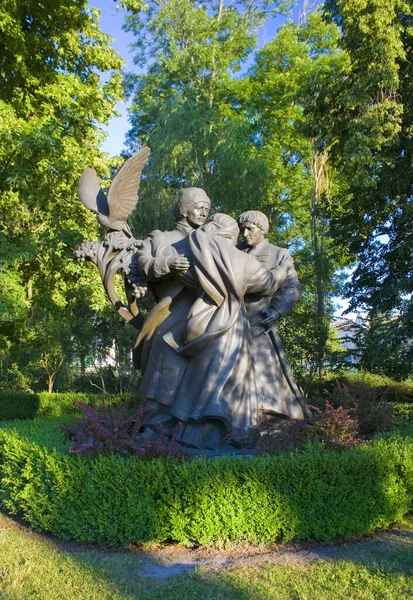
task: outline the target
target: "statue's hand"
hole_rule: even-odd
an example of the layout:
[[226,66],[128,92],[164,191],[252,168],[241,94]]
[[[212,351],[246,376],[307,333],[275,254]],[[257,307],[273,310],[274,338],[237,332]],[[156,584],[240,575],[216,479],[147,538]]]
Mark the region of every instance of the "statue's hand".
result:
[[262,314],[264,318],[261,320],[261,324],[267,329],[271,329],[278,320],[279,320],[280,316],[279,312],[276,309],[272,308],[265,308],[262,310]]
[[179,272],[186,271],[190,268],[191,264],[190,263],[186,257],[182,255],[180,255],[176,257],[169,257],[166,261],[167,266],[169,267],[170,271],[175,271]]

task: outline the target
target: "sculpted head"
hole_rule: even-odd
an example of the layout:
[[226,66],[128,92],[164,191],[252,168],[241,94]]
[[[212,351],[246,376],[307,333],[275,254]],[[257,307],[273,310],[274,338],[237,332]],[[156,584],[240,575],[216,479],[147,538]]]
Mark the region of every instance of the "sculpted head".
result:
[[189,225],[195,229],[202,225],[206,222],[211,205],[211,202],[205,191],[200,188],[192,187],[184,189],[178,204],[179,212],[179,219],[185,219]]
[[245,242],[247,246],[255,246],[262,241],[269,230],[269,221],[265,214],[259,211],[247,211],[238,216],[238,223]]
[[230,216],[223,213],[217,213],[212,216],[210,220],[204,227],[205,231],[227,239],[234,245],[237,243],[239,232],[239,228],[236,220]]

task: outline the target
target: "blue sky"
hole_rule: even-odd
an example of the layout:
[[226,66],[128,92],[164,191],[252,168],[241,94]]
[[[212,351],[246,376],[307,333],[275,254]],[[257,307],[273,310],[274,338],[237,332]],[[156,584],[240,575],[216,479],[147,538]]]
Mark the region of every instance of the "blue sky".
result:
[[[114,0],[89,0],[89,4],[94,7],[99,9],[101,13],[100,22],[100,26],[101,30],[110,35],[113,40],[112,46],[117,50],[125,62],[125,70],[133,70],[132,56],[129,51],[129,46],[133,41],[133,35],[122,30],[122,25],[124,21],[125,13],[122,9],[117,9]],[[108,135],[102,146],[103,151],[113,155],[118,155],[123,149],[124,145],[125,135],[129,128],[127,113],[127,103],[120,101],[117,105],[117,112],[121,115],[111,119],[107,129]]]

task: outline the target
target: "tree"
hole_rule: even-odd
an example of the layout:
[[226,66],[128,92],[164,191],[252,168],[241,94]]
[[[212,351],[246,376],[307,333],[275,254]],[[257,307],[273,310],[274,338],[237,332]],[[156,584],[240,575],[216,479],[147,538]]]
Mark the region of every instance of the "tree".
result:
[[[398,309],[404,315],[410,314],[410,335],[412,335],[412,280],[413,182],[411,166],[413,162],[413,5],[406,0],[340,0],[327,0],[325,4],[325,19],[336,22],[342,32],[341,46],[349,58],[349,66],[326,85],[314,104],[319,116],[319,125],[332,146],[332,158],[348,188],[341,210],[335,217],[335,233],[359,259],[349,290],[353,308],[359,306],[376,313]],[[335,117],[325,122],[323,118],[327,112]]]
[[134,229],[140,236],[155,228],[166,228],[172,220],[171,209],[181,188],[191,185],[203,187],[211,197],[215,206],[230,212],[253,204],[253,198],[259,198],[261,182],[265,176],[265,166],[257,155],[252,137],[253,128],[238,103],[237,92],[242,82],[236,75],[255,47],[257,29],[272,14],[285,8],[285,2],[246,2],[242,0],[236,4],[228,4],[223,0],[170,0],[164,3],[149,2],[147,11],[129,16],[126,27],[137,35],[135,64],[147,67],[147,74],[129,76],[126,89],[133,100],[131,110],[131,129],[128,137],[130,150],[134,150],[138,144],[147,144],[152,148],[151,162],[145,173]]
[[[327,25],[316,10],[309,15],[306,23],[289,23],[280,29],[276,37],[259,51],[255,63],[249,72],[247,104],[254,111],[255,138],[259,140],[262,155],[273,174],[266,193],[266,203],[271,215],[272,228],[279,243],[288,245],[292,248],[299,270],[303,293],[299,304],[283,329],[291,350],[296,356],[306,354],[305,363],[322,374],[330,342],[331,298],[339,292],[341,280],[340,269],[348,264],[351,258],[343,245],[339,246],[331,234],[331,217],[337,209],[339,185],[337,174],[330,161],[330,148],[317,126],[306,113],[306,107],[313,102],[314,89],[322,86],[322,82],[346,64],[346,56],[339,51],[340,32],[335,24]],[[294,330],[295,336],[288,335],[286,328]]]
[[[122,97],[120,70],[123,62],[110,45],[110,38],[99,30],[97,11],[88,7],[86,0],[54,2],[50,0],[40,3],[33,0],[6,0],[0,7],[0,240],[2,251],[0,313],[2,329],[2,347],[8,356],[2,362],[4,376],[29,334],[33,333],[45,313],[58,321],[60,313],[67,309],[68,298],[75,288],[78,292],[77,301],[83,298],[95,305],[103,306],[103,295],[97,284],[97,274],[91,277],[91,270],[82,269],[71,260],[73,249],[82,237],[96,237],[97,228],[92,217],[87,214],[77,199],[77,182],[84,167],[92,163],[102,175],[108,176],[110,162],[98,151],[103,134],[98,125],[106,123],[114,111],[115,102]],[[99,72],[110,72],[106,83],[102,84]]]
[[413,375],[413,351],[411,340],[408,336],[408,329],[403,321],[404,315],[384,314],[377,314],[365,319],[359,324],[356,341],[360,351],[360,367],[369,372],[387,376],[397,380],[403,380]]
[[[204,187],[211,197],[214,208],[235,215],[250,208],[259,208],[269,216],[273,231],[272,240],[292,247],[298,262],[304,266],[304,283],[307,312],[313,315],[318,369],[322,372],[329,333],[329,299],[337,290],[336,268],[349,263],[333,246],[329,230],[332,181],[328,150],[320,148],[312,132],[304,131],[304,103],[309,99],[311,81],[326,75],[340,58],[338,50],[339,29],[334,25],[326,25],[319,14],[312,15],[306,26],[287,25],[258,54],[255,64],[248,74],[236,74],[256,43],[255,32],[268,16],[265,5],[257,3],[235,10],[221,2],[191,2],[187,0],[174,0],[162,5],[152,4],[147,18],[132,16],[127,27],[138,35],[136,62],[146,66],[148,53],[152,60],[146,75],[130,76],[127,89],[133,98],[129,139],[131,149],[138,141],[152,146],[153,153],[135,220],[135,229],[141,235],[155,228],[166,228],[172,224],[171,207],[182,187],[192,185]],[[274,3],[272,11],[282,8]],[[144,37],[149,31],[151,40]]]

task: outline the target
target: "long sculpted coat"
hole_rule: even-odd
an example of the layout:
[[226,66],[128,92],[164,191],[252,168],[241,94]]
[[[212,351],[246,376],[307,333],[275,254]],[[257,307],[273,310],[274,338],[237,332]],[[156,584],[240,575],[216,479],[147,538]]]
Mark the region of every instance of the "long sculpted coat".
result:
[[[244,433],[257,424],[260,409],[285,415],[275,402],[281,403],[279,399],[272,397],[269,405],[261,391],[263,375],[255,356],[261,344],[256,345],[251,333],[258,327],[260,335],[267,341],[263,328],[257,321],[255,312],[275,301],[280,310],[289,292],[295,299],[298,294],[295,270],[291,273],[292,259],[288,269],[278,267],[279,259],[269,270],[263,260],[253,254],[249,256],[232,246],[227,240],[200,230],[189,232],[182,227],[170,232],[153,232],[138,254],[141,273],[152,285],[157,304],[149,314],[138,338],[135,353],[135,366],[142,368],[143,378],[140,392],[149,399],[144,419],[145,425],[153,426],[160,422],[168,434],[179,419],[183,424],[176,438],[180,441],[201,448],[219,448],[223,435],[234,429]],[[194,266],[184,275],[180,276],[170,274],[165,257],[184,254]],[[244,301],[245,294],[249,301],[250,320]],[[284,393],[284,400],[290,405],[295,399],[289,400]],[[292,416],[300,416],[293,406]]]
[[262,311],[267,308],[274,308],[281,318],[291,312],[300,294],[300,287],[297,274],[294,268],[292,257],[286,249],[272,245],[265,239],[254,247],[250,247],[240,244],[239,248],[253,256],[269,271],[275,271],[283,260],[288,265],[287,276],[277,291],[270,297],[266,297],[261,294],[247,294],[245,298],[245,305],[251,329],[253,358],[256,384],[259,396],[259,409],[266,413],[300,419],[304,418],[302,406],[304,402],[300,392],[294,380],[292,373],[285,355],[283,345],[275,325],[267,333],[261,322],[264,317]]
[[[158,403],[166,407],[165,414],[169,414],[169,408],[173,402],[176,392],[187,366],[188,360],[185,356],[178,355],[163,339],[164,334],[172,332],[177,340],[182,344],[184,332],[186,316],[197,296],[198,291],[182,285],[170,272],[165,258],[185,253],[187,246],[185,239],[193,229],[188,225],[178,223],[172,232],[153,231],[138,252],[138,264],[141,275],[148,281],[157,304],[149,313],[135,344],[134,355],[134,366],[142,372],[141,394],[149,400],[154,400],[157,404],[149,403],[153,408],[155,422],[166,420],[161,416]],[[152,421],[148,416],[147,423]]]
[[258,423],[259,401],[252,357],[251,331],[245,308],[244,297],[246,293],[253,293],[259,296],[274,296],[286,275],[286,269],[282,267],[270,271],[260,264],[255,257],[241,252],[217,233],[211,235],[198,229],[188,237],[195,276],[201,285],[201,293],[189,312],[186,324],[184,343],[177,347],[177,353],[190,357],[188,365],[171,408],[171,414],[184,423],[178,434],[178,440],[197,447],[214,449],[220,446],[222,435],[231,432],[245,434]]

